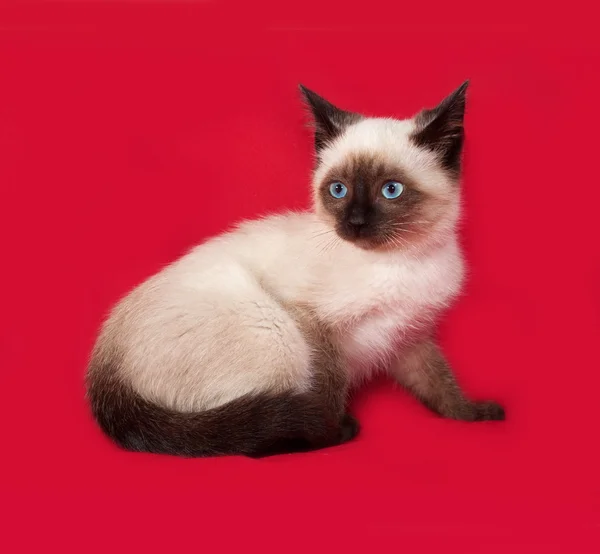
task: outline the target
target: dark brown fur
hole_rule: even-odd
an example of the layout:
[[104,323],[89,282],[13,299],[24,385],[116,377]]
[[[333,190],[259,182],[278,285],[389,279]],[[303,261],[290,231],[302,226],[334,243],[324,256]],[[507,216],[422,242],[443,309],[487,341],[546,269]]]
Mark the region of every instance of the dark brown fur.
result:
[[466,92],[468,85],[468,80],[434,108],[423,110],[415,119],[417,130],[412,138],[416,145],[432,150],[437,154],[443,167],[455,174],[460,173],[461,155],[464,139],[464,117],[466,101]]
[[454,377],[450,367],[440,350],[432,340],[425,340],[415,345],[407,353],[396,369],[395,373],[399,382],[404,386],[426,406],[433,411],[444,417],[466,421],[505,420],[505,411],[499,404],[489,401],[479,402],[470,400],[464,395]]
[[329,144],[344,131],[347,126],[362,119],[361,115],[338,108],[314,92],[300,84],[299,87],[305,100],[311,111],[315,128],[314,131],[315,148],[317,155]]
[[[431,195],[421,189],[418,183],[413,181],[400,166],[391,164],[379,156],[362,154],[349,157],[344,163],[328,172],[320,185],[319,192],[322,205],[335,221],[337,233],[343,238],[354,242],[360,246],[371,248],[390,246],[397,248],[405,244],[417,242],[421,237],[425,237],[436,219],[435,215],[443,206],[444,198]],[[388,181],[396,181],[405,186],[399,198],[387,199],[382,195],[382,188]],[[329,186],[335,182],[342,182],[348,189],[348,193],[344,198],[338,199],[330,195]]]

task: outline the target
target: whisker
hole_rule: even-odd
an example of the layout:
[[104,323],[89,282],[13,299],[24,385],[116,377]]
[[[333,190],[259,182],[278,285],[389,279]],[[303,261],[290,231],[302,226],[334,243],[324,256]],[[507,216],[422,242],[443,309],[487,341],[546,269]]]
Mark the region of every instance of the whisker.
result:
[[335,248],[339,244],[340,240],[338,237],[334,237],[333,240],[332,240],[327,243],[321,248],[320,253],[323,254],[328,252]]
[[329,229],[327,230],[318,232],[314,234],[313,234],[311,238],[318,238],[335,232],[335,230],[333,229]]
[[418,234],[417,232],[413,230],[400,227],[396,227],[393,229],[402,233],[407,233]]
[[404,219],[406,220],[397,221],[392,224],[429,224],[432,222],[428,220],[410,220]]

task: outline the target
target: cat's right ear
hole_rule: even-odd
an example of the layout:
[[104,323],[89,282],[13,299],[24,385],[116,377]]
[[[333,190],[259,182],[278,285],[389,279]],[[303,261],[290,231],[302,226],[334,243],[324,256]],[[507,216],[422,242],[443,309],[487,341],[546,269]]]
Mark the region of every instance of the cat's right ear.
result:
[[315,130],[315,147],[317,154],[342,133],[350,125],[361,119],[360,115],[340,109],[335,106],[314,92],[300,84],[299,88],[307,105],[311,111],[314,122]]

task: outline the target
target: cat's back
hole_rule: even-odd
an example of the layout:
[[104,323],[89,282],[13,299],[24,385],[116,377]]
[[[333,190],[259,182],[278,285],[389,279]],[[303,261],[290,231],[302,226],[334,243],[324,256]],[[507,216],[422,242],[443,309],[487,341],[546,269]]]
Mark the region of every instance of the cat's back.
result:
[[172,276],[177,273],[193,272],[206,275],[226,264],[243,266],[249,269],[265,268],[283,258],[297,257],[302,253],[306,254],[308,248],[315,238],[315,245],[320,233],[326,234],[327,228],[310,212],[289,212],[241,222],[233,229],[211,238],[195,247],[168,268],[168,274]]
[[306,257],[313,238],[323,231],[323,227],[312,213],[304,212],[290,212],[242,222],[232,230],[208,239],[195,247],[155,275],[149,278],[131,293],[136,298],[143,296],[148,300],[153,296],[169,294],[184,294],[191,291],[214,290],[225,290],[233,294],[262,281],[264,273],[272,273],[277,269],[288,267],[290,262],[295,262],[296,274],[302,264],[301,258]]

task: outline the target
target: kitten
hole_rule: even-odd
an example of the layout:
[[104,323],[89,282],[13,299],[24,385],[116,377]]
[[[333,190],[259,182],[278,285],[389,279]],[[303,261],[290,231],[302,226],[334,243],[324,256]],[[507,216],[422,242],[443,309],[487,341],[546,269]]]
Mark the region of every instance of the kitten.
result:
[[317,161],[313,182],[314,210],[304,213],[289,213],[244,223],[235,230],[205,242],[131,292],[115,308],[100,332],[87,373],[88,394],[95,418],[106,433],[125,449],[190,456],[239,454],[253,456],[317,449],[343,443],[358,434],[358,424],[346,410],[348,392],[379,370],[385,370],[432,410],[445,417],[469,421],[504,419],[504,409],[494,402],[474,402],[463,395],[433,337],[436,319],[460,291],[464,267],[456,236],[460,209],[460,173],[466,82],[434,109],[425,110],[409,120],[370,118],[339,109],[307,88],[300,87],[314,118]]

